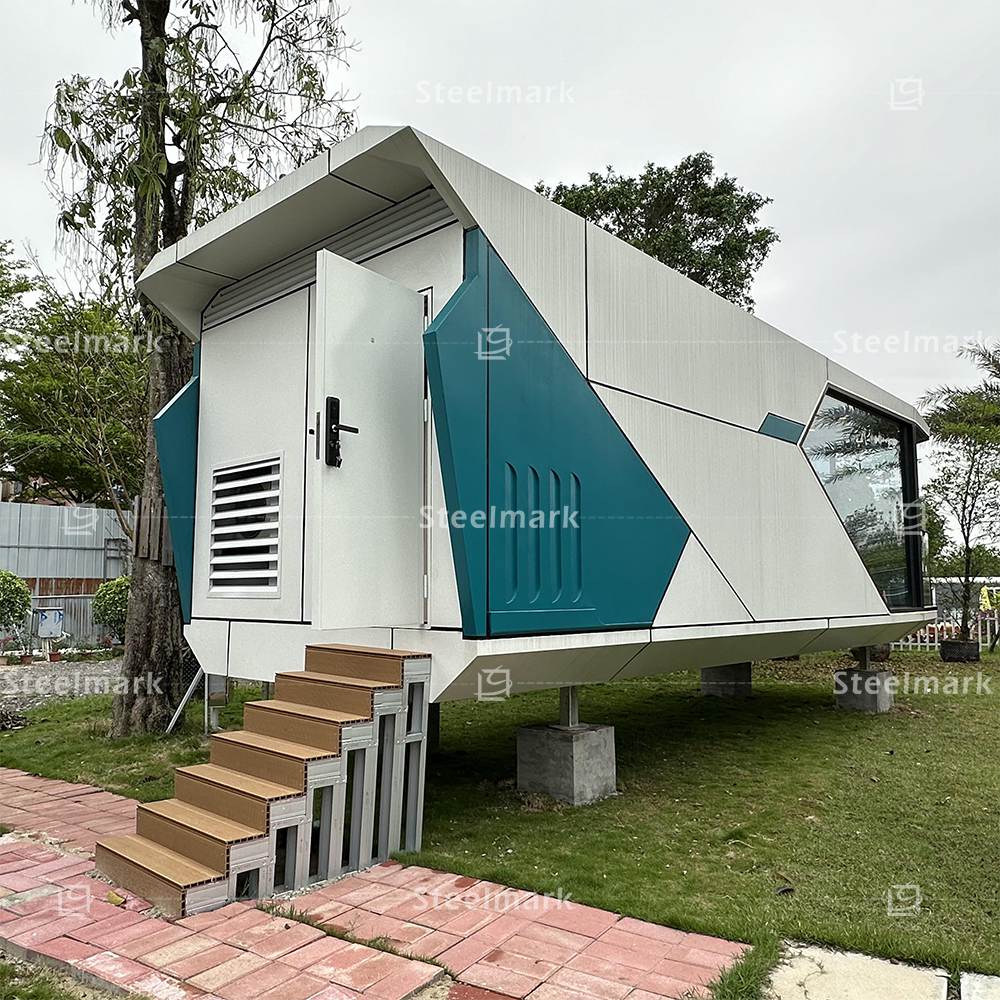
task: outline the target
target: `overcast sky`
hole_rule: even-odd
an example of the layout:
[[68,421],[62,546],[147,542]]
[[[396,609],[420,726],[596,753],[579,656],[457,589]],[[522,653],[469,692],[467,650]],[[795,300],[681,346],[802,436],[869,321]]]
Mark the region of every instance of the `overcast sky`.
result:
[[[782,236],[755,283],[758,315],[912,402],[932,383],[968,380],[969,366],[953,357],[957,342],[997,337],[1000,290],[1000,204],[996,192],[1000,155],[1000,5],[984,2],[841,1],[836,4],[714,2],[557,0],[476,5],[463,0],[364,0],[345,15],[346,28],[359,45],[342,80],[357,96],[361,124],[412,124],[523,183],[578,179],[608,164],[632,173],[649,160],[668,165],[701,148],[714,154],[718,168],[774,200],[764,217]],[[86,0],[32,0],[4,18],[0,155],[2,236],[33,245],[47,266],[56,267],[54,213],[38,160],[38,138],[55,79],[74,72],[115,76],[137,60],[134,33],[107,36]],[[521,87],[522,102],[496,101],[497,88]]]

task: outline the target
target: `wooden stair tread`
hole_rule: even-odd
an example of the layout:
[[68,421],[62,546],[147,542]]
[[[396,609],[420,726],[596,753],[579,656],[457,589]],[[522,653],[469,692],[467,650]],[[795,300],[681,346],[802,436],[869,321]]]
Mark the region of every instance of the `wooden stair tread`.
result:
[[101,847],[180,889],[190,886],[224,878],[224,873],[201,865],[146,838],[133,834],[104,837],[99,841]]
[[264,831],[242,824],[174,798],[140,805],[140,809],[150,812],[189,828],[215,840],[231,843],[263,836]]
[[209,763],[176,768],[174,772],[186,774],[259,799],[269,800],[301,795],[303,790],[282,785],[257,777]]
[[324,749],[244,730],[214,733],[212,739],[222,740],[296,759],[302,761],[307,761],[334,756],[330,751]]
[[365,655],[382,658],[390,658],[402,660],[419,658],[421,659],[428,658],[431,654],[424,652],[411,651],[345,644],[321,644],[311,643],[306,645],[306,649],[314,649],[335,652],[345,652],[357,655]]
[[319,708],[294,702],[271,699],[247,703],[251,705],[266,707],[277,711],[304,716],[321,721],[339,723],[345,723],[370,721],[369,717],[347,712]]
[[283,678],[361,688],[374,690],[393,689],[399,689],[400,685],[387,681],[383,681],[303,670],[277,673],[276,678]]

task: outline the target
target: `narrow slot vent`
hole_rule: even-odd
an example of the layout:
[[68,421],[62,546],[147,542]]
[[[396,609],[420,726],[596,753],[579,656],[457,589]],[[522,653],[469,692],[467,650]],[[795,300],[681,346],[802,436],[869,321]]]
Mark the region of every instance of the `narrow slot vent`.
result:
[[277,594],[279,578],[280,530],[281,459],[276,457],[214,470],[212,493],[210,576],[210,592],[219,595],[249,591],[258,595]]

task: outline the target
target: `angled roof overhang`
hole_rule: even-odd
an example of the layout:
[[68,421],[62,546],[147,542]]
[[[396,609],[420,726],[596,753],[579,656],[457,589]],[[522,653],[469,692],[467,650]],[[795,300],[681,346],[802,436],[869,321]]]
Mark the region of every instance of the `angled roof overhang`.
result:
[[[219,290],[312,245],[320,246],[343,230],[432,186],[466,229],[478,225],[580,369],[586,374],[586,241],[584,220],[541,196],[409,126],[367,126],[156,255],[138,280],[138,288],[192,340],[200,340],[202,312]],[[856,394],[913,424],[921,440],[930,432],[916,408],[828,360],[829,383]]]

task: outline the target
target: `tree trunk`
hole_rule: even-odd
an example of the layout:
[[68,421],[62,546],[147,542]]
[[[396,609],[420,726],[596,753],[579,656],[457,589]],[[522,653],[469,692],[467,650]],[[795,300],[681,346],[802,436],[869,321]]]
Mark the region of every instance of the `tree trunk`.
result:
[[971,636],[972,572],[972,553],[971,542],[967,537],[965,541],[964,566],[964,574],[962,584],[962,605],[960,631],[960,638],[965,641],[969,641]]
[[[162,551],[144,557],[137,548],[133,564],[126,629],[123,674],[128,687],[115,700],[112,736],[164,731],[183,692],[182,668],[183,626],[174,566],[164,565]],[[140,503],[143,511],[163,510],[163,491],[152,418],[182,387],[190,376],[191,349],[168,321],[148,303],[141,304],[141,319],[155,346],[150,359],[144,478]],[[167,82],[165,38],[171,0],[138,0],[142,52],[143,102],[139,126],[144,158],[157,157],[164,148],[164,98]],[[134,275],[137,279],[159,248],[163,198],[143,195],[137,188],[135,196]]]

